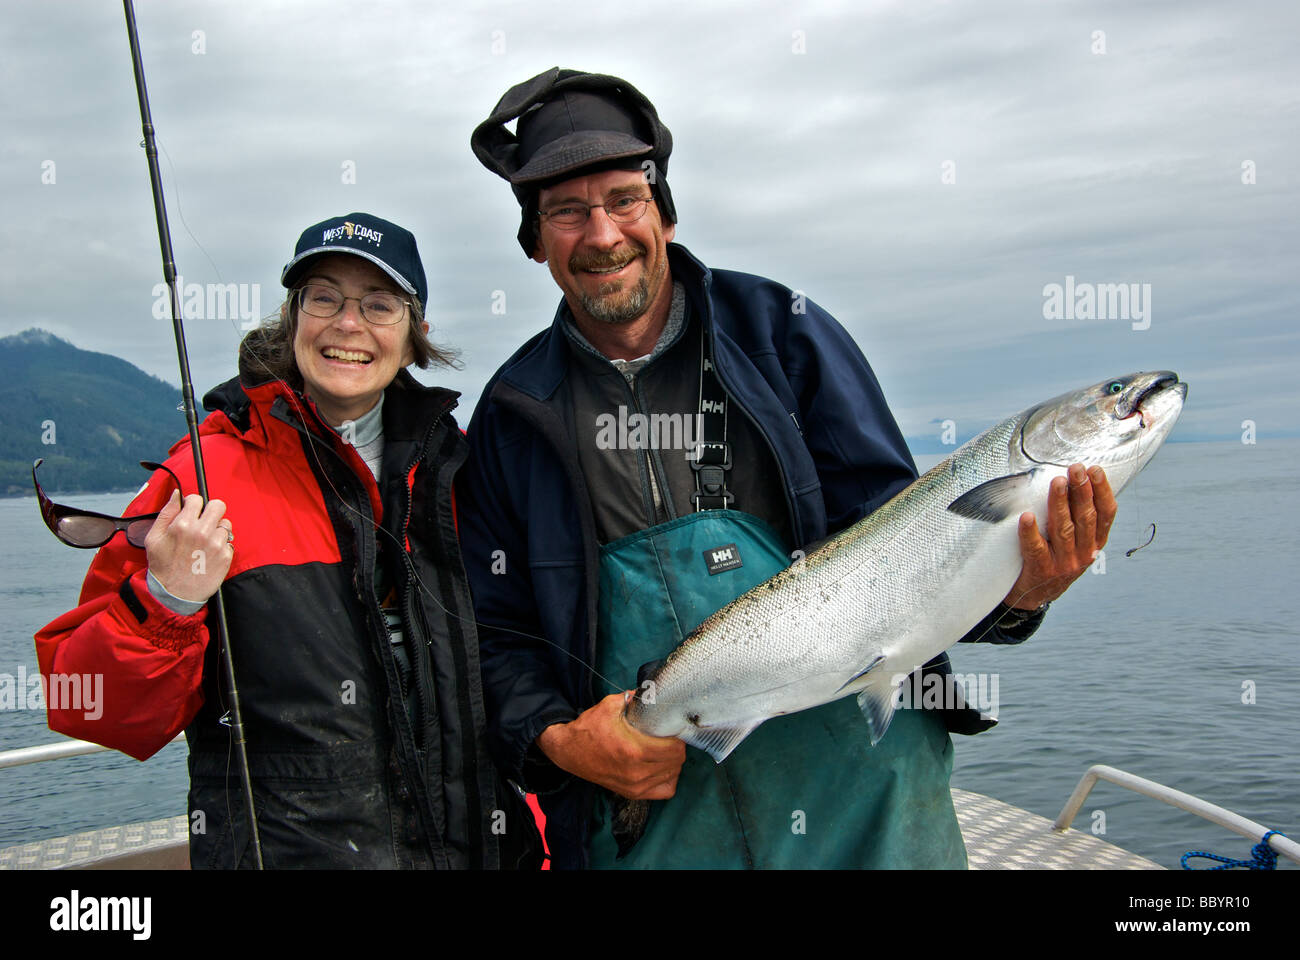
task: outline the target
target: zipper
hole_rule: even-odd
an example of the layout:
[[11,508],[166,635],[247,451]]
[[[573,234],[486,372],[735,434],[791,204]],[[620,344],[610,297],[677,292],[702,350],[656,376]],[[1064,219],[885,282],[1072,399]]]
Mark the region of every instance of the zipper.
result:
[[[719,381],[731,402],[744,414],[758,435],[762,437],[777,467],[790,521],[792,537],[799,538],[800,532],[785,470],[771,440],[754,417],[737,398],[735,390],[727,383],[717,362],[715,335],[711,311],[706,306],[707,316],[700,319],[706,326],[710,348],[709,353],[713,360],[714,369]],[[646,464],[653,485],[656,476],[654,464],[649,449],[645,453]],[[642,412],[640,403],[636,399],[635,388],[623,376],[623,382],[627,384],[638,413]],[[791,411],[790,416],[801,438],[804,432],[795,414]],[[681,515],[678,511],[669,509],[664,500],[664,511],[672,520]],[[659,522],[656,510],[651,521],[651,527]],[[641,372],[649,368],[648,363]]]
[[[402,622],[404,637],[412,641],[407,655],[414,654],[416,632],[411,629],[414,609],[413,592],[419,592],[418,579],[413,562],[405,548],[405,539],[413,509],[413,491],[406,479],[424,456],[434,433],[446,415],[459,404],[453,399],[432,421],[414,457],[401,471],[404,493],[404,512],[399,530],[403,540],[399,550],[406,575],[405,585],[399,596],[402,602],[399,612]],[[428,652],[432,642],[426,621],[424,630],[418,635],[424,639],[425,651],[418,664],[412,664],[412,688],[416,697],[417,713],[423,724],[422,734],[430,733],[428,717],[433,709],[433,694],[431,680],[431,658]]]
[[[762,437],[768,448],[777,467],[781,482],[781,488],[786,501],[791,527],[791,537],[797,541],[801,536],[802,532],[797,522],[796,512],[784,466],[766,431],[763,430],[754,417],[737,398],[735,390],[726,382],[722,365],[718,363],[714,330],[711,311],[706,319],[708,323],[707,332],[715,372],[730,401],[746,416],[758,435]],[[796,429],[799,423],[795,418]]]
[[[432,805],[424,783],[426,774],[415,743],[414,730],[402,700],[400,672],[392,652],[386,619],[372,583],[362,585],[360,575],[379,562],[378,539],[371,531],[376,525],[364,481],[359,480],[346,458],[329,442],[296,419],[279,416],[281,420],[310,439],[313,445],[327,450],[345,469],[347,483],[361,509],[363,523],[358,565],[351,578],[355,594],[366,610],[372,631],[372,640],[379,640],[381,662],[390,690],[397,692],[396,703],[390,695],[389,716],[397,734],[395,738],[403,764],[403,773],[425,829],[436,862],[444,857],[432,848],[434,839],[441,846],[432,818]],[[433,420],[424,439],[425,446],[443,417],[458,404],[453,399]],[[402,530],[409,522],[412,498],[408,488]],[[408,571],[414,570],[403,546],[400,551]],[[419,686],[421,671],[412,668],[414,686]],[[372,564],[365,564],[367,544],[374,555]],[[402,614],[404,631],[409,629],[404,608]],[[414,782],[408,771],[416,771]],[[420,798],[425,809],[420,811]]]
[[[646,470],[649,487],[648,495],[644,485],[642,489],[643,508],[647,511],[649,521],[648,526],[658,525],[660,509],[672,520],[675,511],[670,509],[662,491],[667,488],[666,478],[659,477],[648,445],[640,459]],[[637,382],[639,374],[634,374],[631,382],[622,371],[617,371],[630,397],[633,411],[639,415],[645,416],[641,399],[643,395]]]

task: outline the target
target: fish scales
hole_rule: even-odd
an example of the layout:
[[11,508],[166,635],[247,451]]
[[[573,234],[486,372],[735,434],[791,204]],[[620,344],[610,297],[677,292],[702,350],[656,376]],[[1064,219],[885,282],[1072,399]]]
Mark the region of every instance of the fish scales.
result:
[[1181,410],[1187,387],[1172,372],[1132,374],[1064,395],[1004,420],[959,449],[865,519],[829,539],[816,550],[707,618],[658,668],[627,707],[628,721],[649,734],[678,737],[707,750],[720,762],[759,724],[768,719],[858,693],[873,743],[886,733],[901,680],[966,634],[1007,595],[1021,572],[1017,527],[1020,512],[1032,509],[1045,529],[1048,485],[1075,461],[1103,465],[1117,494],[1159,449]]
[[[674,669],[703,671],[704,684],[692,693],[705,703],[720,690],[730,690],[739,675],[748,677],[756,691],[748,696],[760,711],[770,691],[779,693],[783,702],[774,710],[785,714],[802,706],[800,700],[823,702],[845,682],[844,663],[858,660],[864,667],[878,653],[889,659],[910,635],[909,603],[917,589],[933,593],[976,554],[976,541],[962,536],[965,527],[978,523],[951,513],[921,510],[918,506],[939,497],[950,503],[969,487],[997,475],[1007,463],[993,451],[1005,448],[1016,424],[1013,417],[982,436],[978,445],[961,448],[861,523],[842,532],[813,553],[709,617],[692,636],[697,642],[680,646],[664,665],[663,678],[670,681]],[[791,671],[798,668],[808,692],[806,697],[790,698]],[[991,608],[1010,586],[986,589],[998,595],[987,605]],[[745,648],[748,658],[729,655],[736,647]],[[947,548],[937,553],[924,545],[937,543]],[[984,614],[977,614],[965,628],[973,627]],[[907,664],[907,673],[921,664]]]

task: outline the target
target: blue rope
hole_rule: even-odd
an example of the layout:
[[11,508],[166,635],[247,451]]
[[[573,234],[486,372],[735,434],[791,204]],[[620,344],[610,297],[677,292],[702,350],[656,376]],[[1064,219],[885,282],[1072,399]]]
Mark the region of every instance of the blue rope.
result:
[[[1270,830],[1264,834],[1261,841],[1252,848],[1253,860],[1243,860],[1233,859],[1202,851],[1191,851],[1182,855],[1181,864],[1184,870],[1226,870],[1240,867],[1255,870],[1275,870],[1277,861],[1277,854],[1269,845],[1268,840],[1273,834],[1287,836],[1278,831]],[[1194,857],[1205,858],[1221,862],[1220,866],[1201,868],[1189,866],[1187,860]]]

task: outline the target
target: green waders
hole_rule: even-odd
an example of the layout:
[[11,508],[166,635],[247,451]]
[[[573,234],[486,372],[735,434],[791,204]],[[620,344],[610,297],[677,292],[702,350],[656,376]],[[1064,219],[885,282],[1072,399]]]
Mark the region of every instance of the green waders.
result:
[[[611,833],[609,794],[598,792],[588,849],[592,868],[966,868],[966,854],[948,790],[953,748],[940,716],[926,710],[898,709],[884,739],[872,748],[866,724],[852,696],[802,713],[770,719],[757,728],[722,764],[690,746],[673,799],[653,802],[645,834],[622,861]],[[640,665],[667,656],[705,617],[790,564],[776,531],[758,518],[733,510],[706,510],[688,515],[606,544],[601,553],[597,669],[621,690],[634,689]],[[706,556],[731,546],[742,564],[710,575]]]

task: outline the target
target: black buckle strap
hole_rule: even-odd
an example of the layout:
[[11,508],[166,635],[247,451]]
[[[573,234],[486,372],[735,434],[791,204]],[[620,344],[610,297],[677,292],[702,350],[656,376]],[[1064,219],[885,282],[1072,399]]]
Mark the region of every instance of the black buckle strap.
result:
[[692,495],[692,500],[697,510],[714,509],[726,509],[734,500],[734,495],[726,489],[727,472],[732,468],[730,444],[723,442],[709,442],[701,440],[697,444],[690,465],[696,476],[696,490]]
[[691,495],[696,511],[711,509],[727,509],[736,498],[727,488],[728,475],[733,466],[730,445],[727,441],[727,395],[716,375],[708,347],[709,343],[701,321],[701,336],[699,402],[699,434],[690,462],[696,481],[696,491]]

